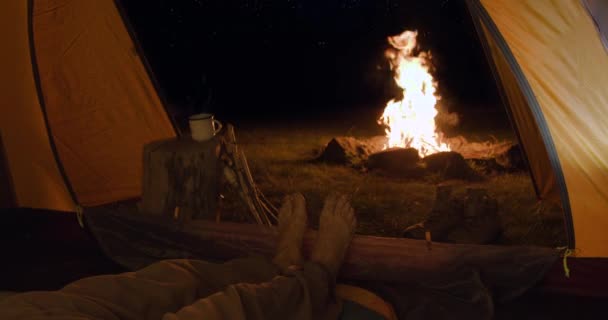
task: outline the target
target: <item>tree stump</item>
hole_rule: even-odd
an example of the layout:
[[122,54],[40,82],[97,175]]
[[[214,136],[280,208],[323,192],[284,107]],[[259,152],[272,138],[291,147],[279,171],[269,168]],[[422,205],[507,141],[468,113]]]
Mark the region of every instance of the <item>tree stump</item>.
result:
[[450,232],[447,237],[446,241],[453,243],[488,244],[496,240],[500,235],[502,231],[500,220],[498,213],[498,202],[488,194],[486,189],[482,188],[468,188],[466,196],[464,200],[464,215],[462,221],[454,228]]
[[487,244],[492,242],[500,236],[501,230],[500,220],[498,214],[498,205],[497,200],[491,197],[484,188],[467,188],[466,197],[462,200],[456,199],[451,196],[452,188],[448,186],[438,186],[436,193],[436,197],[433,207],[422,222],[415,224],[406,228],[403,233],[403,237],[415,239],[427,239],[427,232],[432,241],[455,243],[480,244]]
[[143,153],[143,184],[142,197],[139,207],[140,212],[153,215],[168,215],[180,220],[197,219],[212,219],[215,215],[218,204],[221,169],[219,158],[220,145],[218,137],[202,143],[187,137],[158,141],[145,145]]
[[462,219],[463,215],[462,210],[462,203],[452,198],[452,186],[443,186],[438,186],[436,190],[436,197],[432,208],[427,214],[424,221],[406,228],[403,233],[404,237],[416,239],[425,239],[427,231],[432,241],[444,241],[449,233]]

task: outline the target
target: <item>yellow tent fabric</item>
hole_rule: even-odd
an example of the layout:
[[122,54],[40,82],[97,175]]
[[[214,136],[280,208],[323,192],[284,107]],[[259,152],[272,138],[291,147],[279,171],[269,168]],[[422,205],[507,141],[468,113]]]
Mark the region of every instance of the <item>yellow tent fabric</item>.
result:
[[40,208],[47,208],[55,210],[74,211],[74,204],[58,168],[49,143],[49,138],[37,95],[31,60],[28,32],[28,12],[27,1],[0,1],[0,41],[5,44],[0,51],[0,128],[8,170],[17,205],[25,207]]
[[[570,204],[578,257],[608,257],[608,168],[608,89],[608,55],[591,17],[581,2],[577,0],[480,0],[483,6],[497,27],[522,71],[539,105],[555,149],[555,155],[561,167],[567,192],[567,199]],[[523,140],[529,138],[524,135]]]
[[[71,186],[78,204],[89,206],[137,197],[141,191],[141,156],[143,147],[146,143],[175,136],[174,130],[117,7],[112,0],[81,1],[33,0],[29,1],[4,1],[0,4],[1,38],[7,44],[0,54],[3,73],[0,77],[2,104],[0,111],[1,132],[18,206],[73,211],[75,206],[67,186]],[[65,184],[61,172],[62,167],[69,184]],[[47,131],[53,133],[50,140]]]
[[175,132],[121,17],[113,1],[78,1],[34,0],[33,5],[33,35],[42,91],[49,122],[60,159],[80,204],[89,206],[137,196],[141,193],[141,156],[144,143],[174,136]]
[[545,201],[549,201],[560,204],[560,192],[553,169],[549,164],[550,162],[548,153],[539,128],[534,120],[534,116],[526,99],[517,82],[515,75],[511,70],[508,62],[485,25],[482,24],[482,29],[498,75],[505,94],[510,110],[511,117],[514,122],[529,164],[529,166],[539,197]]
[[0,54],[2,70],[9,70],[0,79],[2,101],[1,132],[17,206],[68,211],[74,211],[75,203],[60,171],[61,167],[79,205],[89,206],[137,197],[141,191],[141,157],[143,146],[148,142],[175,136],[175,132],[116,6],[112,0],[78,1],[33,0],[28,8],[28,1],[2,1],[0,20],[2,24],[1,37],[7,45]]

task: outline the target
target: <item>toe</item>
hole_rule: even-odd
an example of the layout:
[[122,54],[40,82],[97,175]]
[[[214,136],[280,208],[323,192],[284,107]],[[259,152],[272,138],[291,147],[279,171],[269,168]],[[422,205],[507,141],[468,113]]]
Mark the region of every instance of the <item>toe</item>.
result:
[[357,223],[357,219],[354,212],[354,209],[351,207],[349,211],[349,215],[351,226],[354,232],[354,229],[356,229]]
[[343,215],[347,212],[350,207],[350,205],[348,197],[345,195],[340,195],[338,202],[336,206],[336,210],[338,214]]
[[301,193],[297,193],[292,195],[292,201],[294,205],[294,209],[298,210],[299,211],[305,211],[306,205],[306,201],[304,197]]
[[294,200],[298,203],[305,203],[305,199],[303,195],[300,193],[295,193],[291,195]]
[[332,214],[336,209],[338,195],[334,193],[332,193],[326,198],[322,212],[322,217],[328,214]]
[[306,203],[305,199],[303,195],[298,193],[293,195],[293,201],[294,213],[297,219],[307,221]]
[[279,221],[284,221],[284,218],[288,218],[291,214],[293,210],[293,204],[292,197],[289,195],[284,197],[282,205],[279,212]]

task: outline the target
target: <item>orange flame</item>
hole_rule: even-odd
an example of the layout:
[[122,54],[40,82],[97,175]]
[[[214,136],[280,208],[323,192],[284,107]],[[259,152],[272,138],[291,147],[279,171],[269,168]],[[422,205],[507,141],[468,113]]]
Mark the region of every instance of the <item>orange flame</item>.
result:
[[388,141],[384,149],[397,147],[406,148],[410,147],[418,150],[421,157],[442,151],[451,151],[446,144],[440,142],[440,137],[435,125],[435,117],[437,113],[436,104],[439,97],[435,95],[436,89],[436,83],[429,71],[428,54],[423,52],[414,57],[413,52],[416,47],[417,31],[405,31],[398,35],[387,38],[393,48],[389,49],[386,54],[393,70],[396,83],[403,91],[403,98],[399,100],[394,99],[388,102],[383,114],[377,122],[386,126],[386,134]]

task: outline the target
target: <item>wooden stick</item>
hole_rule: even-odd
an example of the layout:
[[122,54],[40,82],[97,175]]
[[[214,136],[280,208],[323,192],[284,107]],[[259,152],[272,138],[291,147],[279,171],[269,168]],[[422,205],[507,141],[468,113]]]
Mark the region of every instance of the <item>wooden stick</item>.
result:
[[248,184],[246,183],[246,179],[240,167],[240,161],[235,161],[238,167],[237,170],[237,174],[242,195],[251,213],[259,224],[263,224],[261,216],[253,202],[250,196],[250,192]]
[[[238,148],[234,126],[228,124],[223,140],[226,153],[224,162],[230,167],[235,174],[237,182],[241,190],[240,196],[246,204],[255,221],[261,224],[272,225],[277,219],[278,211],[264,196],[260,189],[256,185],[254,180],[246,157],[244,152]],[[226,177],[232,176],[225,172]]]
[[244,174],[243,164],[240,158],[242,153],[238,148],[234,126],[228,124],[224,138],[224,146],[226,154],[225,159],[225,164],[230,168],[229,172],[225,172],[225,176],[232,178],[231,183],[235,180],[236,184],[232,183],[232,185],[236,187],[240,187],[239,195],[245,203],[254,219],[259,224],[264,224],[264,221],[269,219],[262,219],[265,215],[256,205],[253,199],[249,185],[248,176],[246,172]]
[[278,214],[279,210],[270,202],[264,194],[260,191],[260,195],[262,200],[266,203],[275,215]]
[[262,206],[260,205],[260,201],[257,195],[255,183],[251,174],[244,152],[241,149],[238,155],[238,161],[243,172],[245,180],[244,182],[246,185],[249,192],[248,195],[251,199],[256,208],[261,215],[267,225],[272,225],[271,221],[265,213]]

